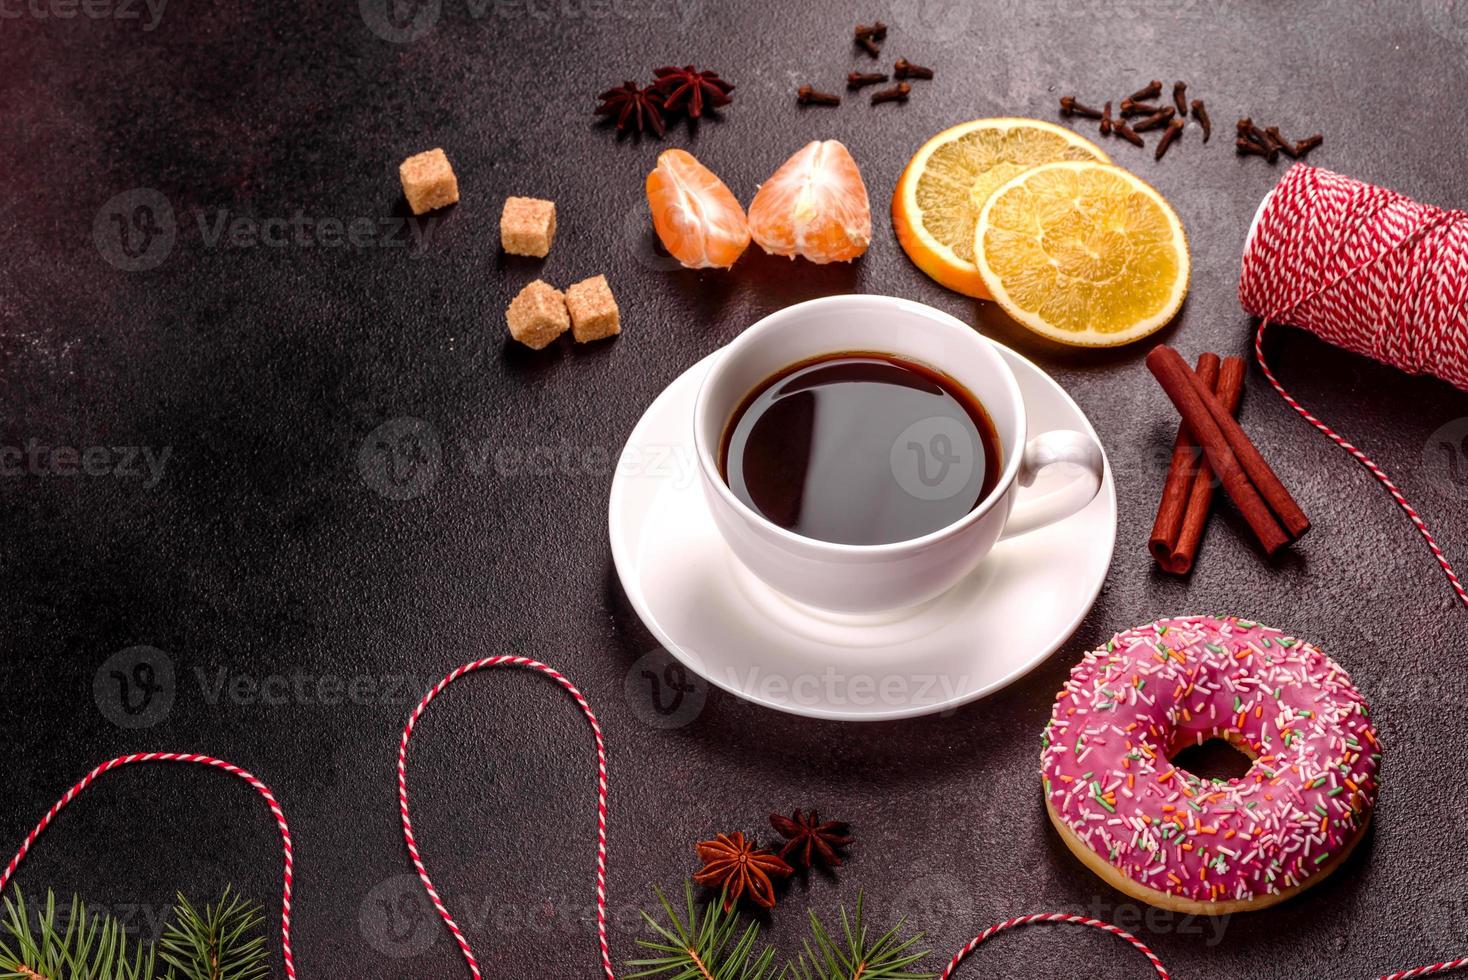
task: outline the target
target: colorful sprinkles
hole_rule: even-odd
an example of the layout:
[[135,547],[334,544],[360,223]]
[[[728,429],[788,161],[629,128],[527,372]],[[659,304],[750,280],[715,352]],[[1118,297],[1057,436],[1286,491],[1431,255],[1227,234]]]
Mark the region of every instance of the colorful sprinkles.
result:
[[[1059,694],[1042,741],[1042,776],[1051,808],[1078,839],[1136,883],[1197,902],[1248,901],[1299,886],[1355,841],[1377,798],[1380,748],[1365,702],[1341,667],[1313,646],[1251,621],[1200,616],[1164,620],[1122,633],[1084,658]],[[1257,758],[1245,776],[1231,781],[1207,780],[1172,765],[1170,758],[1180,747],[1228,735]]]

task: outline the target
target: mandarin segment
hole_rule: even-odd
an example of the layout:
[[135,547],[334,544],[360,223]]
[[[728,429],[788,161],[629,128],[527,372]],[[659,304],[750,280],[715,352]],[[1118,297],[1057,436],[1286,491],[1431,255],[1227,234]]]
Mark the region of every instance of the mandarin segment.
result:
[[768,253],[790,257],[800,256],[818,264],[853,260],[865,253],[870,243],[872,230],[869,200],[859,168],[847,148],[837,140],[813,141],[792,156],[762,186],[749,206],[750,231],[755,241]]
[[646,193],[654,227],[661,242],[671,255],[687,268],[730,268],[749,246],[750,231],[744,210],[728,187],[711,171],[684,149],[669,149],[659,155],[657,166],[647,177]]

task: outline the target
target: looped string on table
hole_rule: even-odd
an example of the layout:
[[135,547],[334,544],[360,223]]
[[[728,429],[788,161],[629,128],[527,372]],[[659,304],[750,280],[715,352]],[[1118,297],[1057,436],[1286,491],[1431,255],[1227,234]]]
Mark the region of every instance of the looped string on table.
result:
[[983,931],[958,952],[941,975],[939,980],[948,980],[961,963],[981,944],[1002,931],[1038,923],[1058,923],[1083,925],[1096,928],[1125,940],[1146,957],[1155,970],[1160,980],[1170,980],[1170,976],[1161,961],[1148,947],[1132,934],[1104,921],[1079,915],[1056,913],[1043,913],[1017,917],[994,925]]
[[445,905],[427,872],[415,840],[410,816],[407,783],[407,756],[410,739],[418,722],[429,704],[451,684],[463,676],[483,669],[500,666],[524,667],[539,672],[555,680],[577,703],[589,723],[595,740],[598,771],[596,892],[598,936],[603,968],[608,980],[615,980],[608,938],[606,880],[607,839],[606,828],[608,787],[605,744],[600,724],[588,701],[570,681],[553,668],[529,658],[514,656],[495,656],[466,664],[451,672],[429,691],[411,714],[403,732],[399,748],[398,767],[399,801],[404,839],[414,867],[432,903],[459,947],[473,977],[477,980],[482,976],[479,965],[466,938]]
[[1402,194],[1299,163],[1285,175],[1261,209],[1243,253],[1240,292],[1242,306],[1260,319],[1254,345],[1256,358],[1269,383],[1299,415],[1359,461],[1381,482],[1419,531],[1461,601],[1468,607],[1468,594],[1427,525],[1386,473],[1366,454],[1312,414],[1288,393],[1270,368],[1263,353],[1263,333],[1271,323],[1292,323],[1332,344],[1415,374],[1431,374],[1468,391],[1468,212],[1441,209],[1411,200]]
[[[410,816],[406,778],[407,751],[412,734],[428,705],[452,683],[467,674],[491,667],[502,666],[524,667],[541,673],[555,680],[577,703],[589,723],[595,739],[598,760],[597,847],[597,907],[598,935],[603,969],[608,980],[616,980],[607,934],[606,861],[607,777],[606,755],[603,734],[596,716],[585,697],[567,678],[549,666],[528,658],[513,656],[496,656],[466,664],[452,671],[431,689],[411,714],[401,738],[398,763],[399,798],[405,842],[413,864],[433,904],[457,943],[473,977],[481,980],[480,967],[465,937],[441,899],[426,870],[414,838]],[[1095,927],[1124,939],[1144,954],[1155,968],[1161,980],[1169,980],[1169,976],[1159,959],[1136,937],[1109,923],[1077,915],[1049,913],[1025,916],[997,924],[984,931],[955,956],[942,975],[942,980],[947,980],[963,960],[980,944],[1000,931],[1039,922],[1074,923]]]
[[121,756],[99,765],[80,780],[49,810],[27,837],[0,877],[1,894],[37,839],[59,813],[99,777],[108,772],[126,765],[157,762],[192,763],[220,769],[246,782],[262,796],[276,821],[283,842],[284,862],[284,882],[281,921],[282,951],[285,973],[290,980],[295,980],[296,974],[290,939],[293,874],[293,844],[289,828],[282,810],[268,786],[251,773],[228,762],[204,755],[172,753],[142,753]]

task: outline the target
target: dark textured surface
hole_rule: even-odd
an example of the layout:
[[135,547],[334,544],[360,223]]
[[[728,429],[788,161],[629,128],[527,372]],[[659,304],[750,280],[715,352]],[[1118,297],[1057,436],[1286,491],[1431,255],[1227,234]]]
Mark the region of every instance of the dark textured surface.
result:
[[[39,19],[30,7],[0,24],[0,445],[167,447],[161,479],[21,473],[0,480],[6,702],[0,841],[15,843],[70,781],[114,753],[155,748],[208,751],[252,768],[275,787],[298,835],[297,954],[305,976],[461,977],[459,956],[416,895],[398,831],[391,777],[398,731],[417,693],[453,664],[516,650],[562,665],[602,711],[612,765],[611,876],[618,960],[633,953],[633,909],[692,869],[691,840],[803,804],[852,820],[861,841],[838,883],[814,879],[808,900],[823,911],[865,887],[875,907],[908,911],[948,951],[999,916],[1041,910],[1090,911],[1141,931],[1181,978],[1366,976],[1468,950],[1460,770],[1468,748],[1465,618],[1408,522],[1361,469],[1302,423],[1252,373],[1242,417],[1316,522],[1294,555],[1267,564],[1231,514],[1214,523],[1191,581],[1159,576],[1143,550],[1175,417],[1140,363],[1146,345],[1100,354],[1047,347],[922,277],[896,248],[884,210],[909,153],[932,131],[981,114],[1052,115],[1057,94],[1122,95],[1153,77],[1189,79],[1221,130],[1205,148],[1191,131],[1161,165],[1120,143],[1109,148],[1172,199],[1191,233],[1193,293],[1167,338],[1186,352],[1245,353],[1250,329],[1235,300],[1238,254],[1254,206],[1282,170],[1232,154],[1230,124],[1239,113],[1328,139],[1313,161],[1442,204],[1468,205],[1462,138],[1468,110],[1446,97],[1468,69],[1468,18],[1452,0],[1375,3],[1041,2],[741,5],[685,0],[445,3],[426,37],[394,44],[371,32],[350,3],[170,3],[159,20]],[[1121,523],[1116,561],[1100,600],[1073,640],[1025,681],[949,717],[857,728],[779,716],[714,692],[690,724],[657,729],[638,661],[655,646],[622,599],[605,542],[608,467],[645,405],[679,372],[769,310],[844,290],[908,295],[977,323],[1053,372],[1096,422],[1118,473]],[[1077,656],[1115,631],[1169,613],[1233,610],[1313,638],[1357,675],[1383,727],[1385,790],[1371,839],[1342,871],[1307,897],[1216,926],[1140,909],[1100,884],[1063,850],[1042,812],[1035,761],[1052,694]],[[424,854],[493,977],[591,977],[599,972],[591,926],[592,754],[576,710],[543,678],[509,673],[470,680],[444,697],[416,741],[413,776]],[[248,790],[217,774],[159,767],[113,774],[53,827],[20,875],[28,889],[78,890],[140,926],[179,888],[204,898],[231,881],[274,911],[279,859],[273,827]],[[642,179],[662,145],[689,145],[744,198],[795,148],[814,137],[842,138],[861,163],[878,212],[873,250],[853,267],[817,268],[751,254],[729,275],[669,271],[642,237]],[[1383,462],[1461,562],[1468,562],[1467,481],[1454,483],[1433,433],[1468,414],[1468,397],[1280,331],[1271,346],[1277,369],[1303,400]],[[400,248],[232,244],[210,237],[220,216],[381,221],[401,214],[396,162],[436,144],[455,162],[465,200]],[[655,142],[619,142],[591,122],[592,94],[668,61],[708,63],[740,85],[726,119]],[[561,284],[605,271],[623,303],[625,334],[613,343],[534,354],[505,343],[501,311],[520,285],[538,274]],[[791,91],[867,64],[844,40],[855,19],[881,15],[894,26],[887,50],[939,69],[908,105],[797,111]],[[1041,929],[999,938],[966,971],[974,976],[1148,976],[1144,962],[1107,936]],[[177,239],[152,270],[120,271],[108,200],[138,187],[164,194],[177,218]],[[497,254],[498,202],[509,193],[555,198],[563,230],[544,264]],[[405,473],[411,499],[393,499],[359,454],[419,418],[439,440],[440,467]],[[122,728],[110,657],[140,644],[175,677],[134,728]],[[773,939],[793,949],[806,896],[799,887],[773,921]]]

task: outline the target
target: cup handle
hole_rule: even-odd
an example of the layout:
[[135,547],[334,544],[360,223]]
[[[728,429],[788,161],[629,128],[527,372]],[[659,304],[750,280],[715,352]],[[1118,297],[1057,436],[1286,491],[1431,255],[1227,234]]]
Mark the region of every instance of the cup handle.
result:
[[1105,464],[1101,447],[1093,436],[1072,430],[1055,430],[1040,434],[1026,444],[1019,468],[1018,481],[1021,487],[1030,487],[1040,471],[1053,463],[1066,462],[1077,464],[1083,470],[1061,488],[1038,496],[1019,491],[1000,539],[1012,537],[1056,522],[1075,513],[1090,503],[1099,492]]

